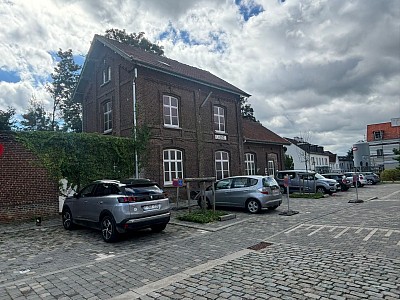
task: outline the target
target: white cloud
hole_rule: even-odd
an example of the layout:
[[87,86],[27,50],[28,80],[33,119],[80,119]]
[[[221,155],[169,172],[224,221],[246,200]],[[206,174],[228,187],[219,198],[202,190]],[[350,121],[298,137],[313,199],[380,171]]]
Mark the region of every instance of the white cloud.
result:
[[77,54],[86,54],[94,34],[102,34],[108,28],[126,29],[128,33],[144,31],[150,40],[156,41],[162,33],[172,28],[178,32],[187,32],[194,43],[190,45],[169,35],[161,43],[165,48],[166,56],[209,71],[251,94],[249,102],[255,110],[255,116],[268,128],[283,136],[292,137],[311,130],[311,142],[323,145],[328,150],[345,154],[351,145],[364,137],[367,124],[385,122],[400,115],[400,2],[396,0],[377,1],[369,0],[342,1],[336,0],[306,0],[301,2],[290,0],[281,5],[278,1],[264,0],[242,2],[249,7],[260,4],[264,11],[245,22],[234,0],[221,1],[205,0],[166,0],[162,1],[146,0],[100,0],[44,0],[35,2],[19,0],[0,0],[0,70],[17,72],[23,81],[16,83],[0,83],[0,110],[11,104],[22,112],[33,91],[44,98],[50,109],[52,103],[42,87],[55,65],[49,53],[70,48]]

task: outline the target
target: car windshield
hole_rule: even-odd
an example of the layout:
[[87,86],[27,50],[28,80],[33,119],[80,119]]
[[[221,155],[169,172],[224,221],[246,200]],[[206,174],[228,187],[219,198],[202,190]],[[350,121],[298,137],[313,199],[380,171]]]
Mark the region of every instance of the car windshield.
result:
[[130,195],[141,194],[146,193],[144,194],[153,193],[162,193],[162,190],[156,185],[150,185],[139,186],[135,185],[131,186],[127,185],[124,189],[126,195]]
[[315,173],[316,180],[317,179],[327,179],[325,177],[318,173]]
[[270,177],[264,177],[263,180],[263,187],[278,186],[278,184],[274,178]]

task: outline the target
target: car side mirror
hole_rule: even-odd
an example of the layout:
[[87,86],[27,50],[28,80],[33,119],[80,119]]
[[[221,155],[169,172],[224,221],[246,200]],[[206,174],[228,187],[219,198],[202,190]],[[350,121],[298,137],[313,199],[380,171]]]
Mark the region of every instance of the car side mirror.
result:
[[74,193],[73,196],[73,198],[77,198],[78,199],[79,198],[79,194],[78,193]]

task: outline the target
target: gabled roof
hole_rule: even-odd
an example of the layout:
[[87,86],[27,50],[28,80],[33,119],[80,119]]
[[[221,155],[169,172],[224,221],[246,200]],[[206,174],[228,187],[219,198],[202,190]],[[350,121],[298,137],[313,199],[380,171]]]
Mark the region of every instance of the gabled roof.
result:
[[248,142],[267,144],[290,145],[288,141],[271,131],[258,122],[252,121],[248,119],[242,119],[243,132],[243,136],[245,143]]
[[99,35],[95,35],[91,47],[87,56],[89,58],[92,51],[96,44],[100,43],[107,47],[127,60],[137,65],[151,69],[184,79],[209,86],[221,90],[242,96],[249,97],[250,95],[222,79],[207,71],[181,63],[175,60],[149,52],[143,50],[137,47],[132,46],[109,39]]

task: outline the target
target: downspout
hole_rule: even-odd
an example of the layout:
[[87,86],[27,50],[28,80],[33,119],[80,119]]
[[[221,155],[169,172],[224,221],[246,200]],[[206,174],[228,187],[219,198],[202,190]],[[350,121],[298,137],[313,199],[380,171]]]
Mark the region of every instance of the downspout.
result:
[[[134,139],[136,145],[137,142],[137,118],[136,101],[137,103],[136,94],[136,85],[137,73],[137,69],[135,66],[134,73],[134,78],[132,83],[133,101],[133,119]],[[138,166],[138,159],[137,146],[135,145],[135,178],[137,178],[139,177]]]

